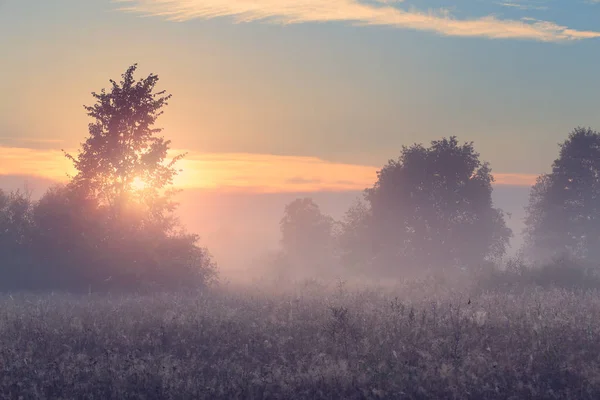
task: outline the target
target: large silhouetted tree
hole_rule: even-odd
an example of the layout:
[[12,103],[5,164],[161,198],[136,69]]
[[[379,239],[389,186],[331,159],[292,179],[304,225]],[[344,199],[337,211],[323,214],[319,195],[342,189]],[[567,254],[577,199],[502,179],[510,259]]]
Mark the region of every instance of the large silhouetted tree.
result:
[[106,288],[129,289],[147,285],[158,285],[172,288],[183,285],[197,286],[204,283],[214,275],[214,266],[209,253],[197,245],[198,235],[185,233],[174,214],[176,204],[173,199],[173,179],[178,171],[174,165],[183,156],[167,159],[170,143],[160,135],[161,129],[153,126],[170,96],[155,89],[159,77],[153,74],[135,81],[136,64],[127,69],[119,83],[111,79],[111,90],[91,93],[96,100],[94,105],[85,107],[93,121],[89,126],[89,135],[76,156],[67,155],[73,162],[77,173],[66,187],[50,189],[36,206],[32,216],[38,230],[35,241],[36,251],[47,265],[48,281],[58,286],[101,289]]
[[[502,211],[493,207],[491,194],[493,178],[488,164],[481,162],[471,143],[460,144],[455,137],[431,142],[430,148],[418,144],[403,148],[399,159],[390,161],[378,173],[378,180],[372,188],[366,190],[365,199],[367,203],[366,209],[355,209],[353,214],[347,215],[348,227],[360,227],[365,233],[363,244],[371,254],[371,262],[374,267],[391,271],[400,271],[411,268],[432,269],[459,267],[473,267],[487,259],[504,255],[511,233],[505,223]],[[348,246],[358,247],[359,240],[346,233],[347,246],[346,257],[351,257],[352,251]],[[357,222],[356,215],[363,215],[367,221]]]
[[595,261],[600,260],[600,133],[587,128],[576,128],[560,146],[559,156],[552,165],[552,172],[540,176],[532,189],[527,210],[525,236],[525,252],[531,259],[545,261],[554,256],[568,255]]
[[155,90],[159,79],[157,75],[152,74],[137,81],[133,78],[137,65],[133,64],[123,75],[120,83],[110,79],[112,87],[108,93],[104,88],[100,93],[92,92],[96,104],[84,107],[93,121],[89,126],[89,136],[82,146],[77,156],[67,155],[73,162],[77,172],[70,185],[84,195],[96,199],[99,203],[108,206],[116,214],[128,202],[135,199],[150,208],[153,216],[162,212],[171,210],[171,205],[162,191],[171,185],[178,171],[173,165],[184,155],[180,155],[167,162],[167,158],[170,142],[161,136],[162,129],[153,126],[171,97],[164,92]]

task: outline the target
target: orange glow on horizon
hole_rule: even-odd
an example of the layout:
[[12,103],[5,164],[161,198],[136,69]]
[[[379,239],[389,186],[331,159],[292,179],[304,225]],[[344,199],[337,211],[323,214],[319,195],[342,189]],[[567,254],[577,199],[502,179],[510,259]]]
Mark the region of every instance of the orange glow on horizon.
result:
[[[314,157],[292,156],[282,156],[267,154],[229,153],[208,153],[188,152],[188,156],[175,165],[183,171],[174,178],[174,186],[184,189],[199,189],[227,191],[271,193],[288,192],[349,191],[359,191],[372,186],[376,179],[376,173],[381,167],[330,162]],[[43,178],[59,182],[66,182],[69,175],[73,175],[75,171],[70,161],[65,158],[61,151],[53,150],[41,150],[0,146],[0,159],[4,160],[0,166],[0,175],[27,176]],[[494,174],[496,185],[532,186],[538,176],[529,174],[501,174]],[[132,184],[133,189],[142,190],[147,187],[147,182],[137,177]],[[183,153],[178,150],[173,150],[168,154],[172,156]]]

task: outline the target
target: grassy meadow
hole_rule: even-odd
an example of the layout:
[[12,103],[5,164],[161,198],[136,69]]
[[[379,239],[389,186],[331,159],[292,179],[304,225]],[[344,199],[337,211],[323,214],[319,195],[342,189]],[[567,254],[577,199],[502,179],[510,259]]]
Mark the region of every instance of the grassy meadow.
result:
[[354,288],[342,283],[327,286],[309,282],[276,293],[270,290],[224,288],[198,294],[139,296],[46,294],[3,295],[0,299],[0,399],[429,399],[600,399],[600,292],[531,288],[512,293],[432,291],[423,286]]

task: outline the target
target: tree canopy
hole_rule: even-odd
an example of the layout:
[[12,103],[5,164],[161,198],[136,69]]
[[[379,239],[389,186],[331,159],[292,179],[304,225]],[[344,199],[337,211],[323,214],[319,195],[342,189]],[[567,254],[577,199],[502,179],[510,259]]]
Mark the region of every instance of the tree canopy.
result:
[[172,183],[173,178],[177,173],[174,164],[181,156],[164,165],[170,142],[159,136],[163,129],[153,127],[157,119],[163,112],[163,108],[171,97],[163,91],[154,92],[159,79],[157,75],[152,74],[137,81],[133,78],[138,64],[133,64],[123,75],[120,83],[110,79],[112,87],[108,93],[104,88],[100,93],[91,92],[97,103],[91,106],[84,106],[88,113],[94,120],[89,126],[89,135],[76,158],[68,154],[68,158],[72,160],[78,173],[72,180],[73,185],[111,205],[116,204],[121,197],[131,192],[146,190],[158,190]]
[[532,189],[527,209],[525,235],[525,254],[533,260],[544,260],[561,255],[568,255],[590,260],[597,259],[600,255],[600,133],[587,128],[579,127],[572,131],[569,136],[560,146],[559,156],[553,163],[551,173],[541,175]]
[[[92,93],[95,103],[84,108],[91,119],[86,139],[76,155],[64,154],[72,161],[77,172],[67,184],[52,187],[35,203],[25,192],[0,193],[0,288],[88,290],[126,290],[150,287],[202,287],[216,277],[216,266],[207,250],[199,246],[199,235],[187,233],[176,216],[174,179],[179,172],[175,165],[184,155],[170,156],[170,142],[155,125],[172,95],[157,89],[159,78],[154,74],[135,80],[136,63],[127,69],[119,82],[110,79],[111,88]],[[377,180],[338,222],[323,213],[311,198],[300,198],[286,205],[280,224],[282,251],[275,261],[300,274],[327,274],[342,267],[400,276],[407,272],[470,269],[505,255],[512,232],[506,225],[503,212],[494,206],[492,196],[494,178],[489,164],[481,160],[472,143],[460,143],[455,136],[432,141],[429,147],[419,144],[403,147],[398,158],[390,161],[377,173]],[[600,258],[600,133],[587,128],[576,128],[563,143],[550,173],[541,175],[531,190],[525,223],[525,254],[536,261],[566,254],[589,260]]]
[[[459,144],[455,137],[432,141],[430,148],[419,144],[403,148],[398,160],[391,160],[378,173],[378,179],[374,186],[365,192],[366,208],[355,208],[353,214],[347,214],[347,227],[360,226],[366,236],[361,239],[371,254],[372,267],[394,271],[410,268],[431,269],[459,267],[472,267],[487,259],[502,256],[505,252],[511,233],[505,224],[503,212],[493,206],[491,195],[493,178],[489,165],[480,161],[472,143]],[[349,248],[345,257],[350,257],[358,250]],[[356,244],[359,240],[355,238],[347,242]],[[361,223],[357,216],[367,219]],[[344,237],[348,240],[352,237],[346,233]]]
[[0,225],[10,225],[11,237],[4,240],[0,235],[0,246],[16,246],[32,255],[25,266],[19,266],[21,273],[10,276],[28,276],[18,284],[23,288],[45,288],[75,290],[129,290],[154,287],[166,288],[201,287],[216,277],[216,267],[208,251],[198,245],[199,235],[186,233],[175,214],[173,179],[178,172],[174,165],[183,155],[167,160],[171,142],[159,135],[163,130],[154,126],[171,96],[155,89],[159,77],[153,74],[136,81],[134,77],[137,65],[127,68],[119,83],[110,79],[111,89],[92,93],[96,103],[85,107],[93,122],[89,124],[89,134],[76,156],[64,153],[73,162],[77,172],[66,186],[52,187],[37,203],[18,195],[7,196],[0,192]]
[[280,222],[281,242],[285,261],[292,269],[301,269],[302,274],[308,272],[319,273],[332,271],[336,250],[334,242],[334,235],[335,223],[332,218],[322,213],[318,205],[311,198],[298,198],[285,206],[284,215]]

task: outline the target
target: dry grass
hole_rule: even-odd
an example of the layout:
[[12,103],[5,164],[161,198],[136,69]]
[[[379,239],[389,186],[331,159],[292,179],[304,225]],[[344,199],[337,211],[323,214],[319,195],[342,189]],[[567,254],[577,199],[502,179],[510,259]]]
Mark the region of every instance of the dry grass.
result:
[[215,293],[200,295],[165,295],[150,297],[94,297],[13,295],[0,298],[0,399],[237,399],[353,399],[374,398],[415,399],[600,399],[600,294],[595,292],[570,292],[563,290],[532,290],[519,295],[485,294],[469,299],[458,294],[404,298],[374,290],[350,290],[341,285],[333,291],[306,287],[293,294],[266,295],[259,292]]

